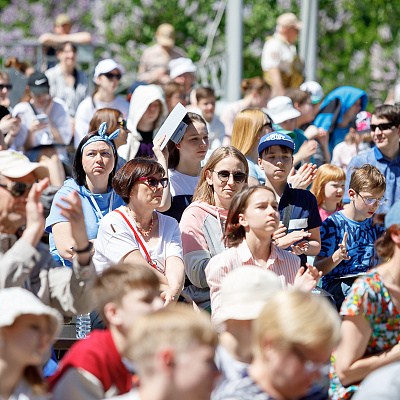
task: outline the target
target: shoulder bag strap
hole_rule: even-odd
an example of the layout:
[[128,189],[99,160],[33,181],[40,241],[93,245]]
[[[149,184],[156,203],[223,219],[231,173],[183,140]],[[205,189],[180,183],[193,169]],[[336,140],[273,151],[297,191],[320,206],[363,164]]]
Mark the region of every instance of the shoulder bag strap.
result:
[[142,248],[145,253],[148,262],[153,268],[157,269],[153,262],[152,261],[150,256],[145,246],[134,228],[126,216],[119,210],[113,210],[122,216],[125,221],[134,233],[135,237],[139,244]]

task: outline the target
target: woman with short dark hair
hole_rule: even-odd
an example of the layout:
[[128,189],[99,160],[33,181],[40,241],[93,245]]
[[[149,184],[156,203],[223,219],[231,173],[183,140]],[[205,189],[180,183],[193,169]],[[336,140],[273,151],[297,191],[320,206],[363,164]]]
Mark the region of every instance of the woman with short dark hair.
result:
[[97,271],[100,275],[109,265],[121,262],[130,262],[143,265],[154,270],[160,281],[162,293],[161,295],[167,304],[178,299],[183,286],[184,270],[180,229],[177,222],[174,218],[161,214],[155,210],[161,203],[164,189],[168,184],[168,178],[165,178],[165,171],[161,164],[153,159],[145,158],[136,158],[127,162],[117,173],[113,180],[113,187],[115,191],[124,201],[126,205],[122,206],[110,213],[101,221],[95,245],[94,261]]
[[70,222],[65,218],[57,204],[62,203],[63,199],[73,190],[77,191],[81,199],[89,241],[93,242],[96,238],[99,224],[104,215],[123,204],[122,200],[114,191],[111,186],[112,179],[115,173],[117,164],[117,155],[114,140],[118,135],[119,129],[110,135],[106,134],[107,128],[106,124],[102,124],[98,130],[87,134],[77,148],[73,164],[73,179],[66,180],[63,186],[55,195],[46,224],[46,232],[50,233],[49,242],[51,255],[62,265],[72,266],[71,260],[74,255],[74,241],[71,234]]

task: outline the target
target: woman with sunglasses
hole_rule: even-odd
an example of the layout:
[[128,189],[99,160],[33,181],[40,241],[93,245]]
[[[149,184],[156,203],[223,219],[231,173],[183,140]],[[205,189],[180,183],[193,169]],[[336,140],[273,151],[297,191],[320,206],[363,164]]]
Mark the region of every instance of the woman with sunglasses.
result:
[[225,243],[229,249],[213,257],[205,268],[205,274],[208,286],[210,289],[212,320],[218,320],[221,303],[221,284],[225,276],[231,271],[243,265],[255,265],[273,272],[277,274],[283,287],[294,286],[304,291],[311,291],[316,285],[322,274],[318,272],[317,268],[309,266],[306,272],[304,267],[300,267],[300,258],[293,254],[272,244],[272,237],[278,226],[280,219],[277,202],[273,190],[266,186],[253,186],[244,188],[234,196],[231,202],[226,222],[225,237]]
[[75,148],[77,148],[80,142],[87,133],[90,132],[89,128],[90,122],[96,110],[107,108],[118,109],[126,119],[129,112],[129,103],[121,97],[116,95],[117,90],[122,76],[125,72],[124,67],[111,59],[106,59],[99,62],[95,69],[93,80],[96,85],[95,91],[91,97],[86,97],[78,106],[75,116],[75,133],[74,140]]
[[254,108],[256,109],[246,109],[238,113],[235,118],[233,126],[231,144],[239,150],[245,155],[249,165],[249,174],[248,181],[249,185],[254,185],[265,184],[265,173],[260,168],[258,164],[258,145],[262,136],[273,131],[271,119],[262,110]]
[[113,180],[113,187],[116,193],[121,196],[126,205],[122,206],[105,216],[100,225],[95,247],[94,261],[97,271],[100,275],[110,265],[125,262],[143,265],[154,270],[160,281],[162,291],[161,295],[166,304],[177,301],[183,286],[184,274],[184,269],[182,253],[181,236],[178,224],[175,219],[155,211],[161,204],[164,189],[168,184],[168,178],[164,178],[166,173],[162,165],[153,159],[145,158],[136,158],[127,162],[117,173]]
[[[117,151],[120,146],[126,144],[127,142],[128,133],[130,133],[123,115],[119,110],[107,108],[104,108],[95,112],[89,126],[89,131],[91,132],[96,130],[98,126],[100,126],[102,122],[106,122],[107,126],[107,133],[108,135],[118,129],[120,130],[118,137],[114,139],[114,143]],[[117,167],[117,171],[125,164],[126,160],[118,155]]]
[[55,260],[60,264],[66,266],[72,266],[72,259],[75,254],[74,247],[74,241],[72,237],[70,224],[62,214],[58,204],[63,204],[63,200],[70,192],[75,191],[80,195],[89,241],[93,242],[96,238],[100,221],[106,214],[123,204],[122,200],[114,191],[111,186],[111,182],[117,168],[117,154],[114,142],[119,133],[118,129],[111,134],[107,135],[107,125],[103,122],[98,130],[88,133],[79,145],[76,151],[73,166],[73,178],[66,180],[63,186],[55,195],[46,224],[46,232],[50,233],[49,240],[50,252]]
[[210,302],[209,291],[204,271],[211,257],[224,251],[223,237],[225,230],[225,223],[232,198],[236,192],[240,191],[247,182],[248,166],[246,159],[240,151],[230,145],[215,150],[203,168],[193,197],[193,201],[184,212],[180,224],[186,275],[188,279],[185,285],[185,292],[203,309],[209,309]]
[[[169,186],[171,198],[171,206],[164,214],[174,217],[179,223],[183,212],[191,202],[196,187],[198,183],[201,170],[201,163],[204,159],[207,153],[209,147],[208,134],[206,123],[202,117],[196,113],[188,112],[182,121],[188,125],[180,142],[176,144],[170,140],[167,146],[168,150],[168,166]],[[158,158],[160,163],[164,159]]]

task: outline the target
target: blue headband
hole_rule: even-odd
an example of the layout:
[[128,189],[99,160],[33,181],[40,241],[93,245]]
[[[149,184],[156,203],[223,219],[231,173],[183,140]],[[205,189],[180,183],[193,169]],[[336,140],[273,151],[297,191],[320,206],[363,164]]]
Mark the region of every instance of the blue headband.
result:
[[107,126],[106,122],[103,122],[100,126],[98,130],[98,135],[96,135],[92,137],[83,145],[81,149],[81,154],[83,151],[84,147],[91,143],[98,141],[103,141],[107,143],[113,148],[113,149],[115,153],[115,149],[114,145],[111,140],[117,138],[119,134],[120,130],[120,129],[115,130],[112,134],[108,135],[106,134]]

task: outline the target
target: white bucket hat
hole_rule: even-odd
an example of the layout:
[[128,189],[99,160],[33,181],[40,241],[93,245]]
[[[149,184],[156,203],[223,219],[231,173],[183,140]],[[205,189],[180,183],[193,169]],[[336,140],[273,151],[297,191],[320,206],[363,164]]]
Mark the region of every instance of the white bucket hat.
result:
[[191,59],[182,57],[179,58],[175,59],[174,59],[169,62],[170,74],[170,78],[173,79],[185,73],[196,72],[197,68]]
[[302,114],[294,108],[292,100],[286,96],[277,96],[269,101],[267,105],[267,113],[272,119],[275,124],[279,124],[288,120],[299,117]]
[[104,74],[116,69],[120,72],[121,75],[125,73],[125,68],[112,59],[105,59],[101,61],[100,61],[95,68],[95,70],[93,80],[95,83],[96,78],[102,74]]
[[32,293],[25,289],[17,287],[12,288],[8,288],[0,290],[0,327],[11,326],[19,316],[30,314],[37,315],[44,315],[49,316],[51,333],[53,341],[58,335],[63,323],[63,319],[60,313],[56,310],[42,303],[43,302]]
[[221,305],[220,312],[214,322],[220,324],[230,319],[237,320],[254,320],[259,316],[266,303],[278,290],[282,289],[278,276],[274,273],[256,266],[244,266],[231,271],[223,280],[221,290]]
[[44,179],[44,178],[50,176],[46,167],[40,164],[35,162],[31,162],[28,157],[20,153],[9,150],[4,150],[0,152],[0,175],[10,178],[21,178],[27,175],[32,172],[38,180]]

